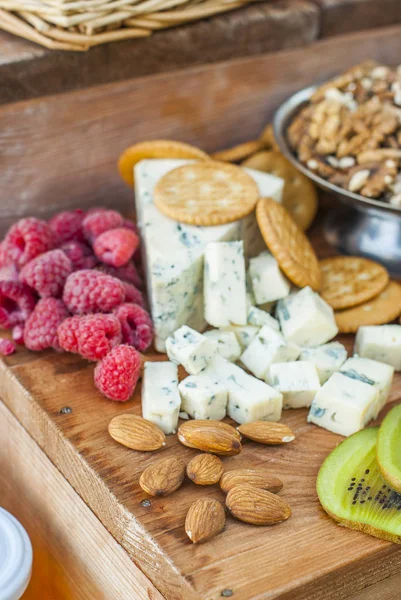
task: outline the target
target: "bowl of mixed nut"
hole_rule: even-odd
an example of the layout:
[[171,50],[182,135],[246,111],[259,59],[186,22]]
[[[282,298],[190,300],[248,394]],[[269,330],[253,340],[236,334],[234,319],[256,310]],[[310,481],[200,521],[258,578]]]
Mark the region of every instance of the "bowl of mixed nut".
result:
[[352,68],[322,85],[301,90],[281,105],[274,118],[274,133],[281,151],[295,166],[325,191],[330,193],[348,207],[338,207],[336,222],[332,221],[328,237],[343,251],[368,255],[379,259],[383,240],[393,248],[383,254],[383,259],[394,272],[394,262],[397,266],[396,270],[401,271],[401,168],[401,68],[388,67],[373,61],[367,61]]

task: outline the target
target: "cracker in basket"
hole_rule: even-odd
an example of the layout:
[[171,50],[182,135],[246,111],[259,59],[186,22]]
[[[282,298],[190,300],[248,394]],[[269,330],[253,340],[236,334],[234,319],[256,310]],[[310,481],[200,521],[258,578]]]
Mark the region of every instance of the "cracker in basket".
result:
[[118,167],[120,175],[127,184],[132,187],[134,182],[134,166],[143,159],[191,159],[208,160],[209,156],[199,148],[190,145],[182,142],[169,140],[152,140],[138,143],[125,149],[121,155],[118,162]]
[[193,225],[210,226],[225,224],[245,217],[254,210],[259,198],[259,192],[257,184],[243,169],[234,165],[210,160],[186,165],[172,170],[159,180],[154,191],[154,202],[161,212],[171,218],[181,222]]
[[276,259],[280,267],[289,279],[298,287],[310,286],[314,291],[319,291],[321,284],[321,274],[319,262],[313,249],[308,239],[295,222],[289,212],[283,207],[270,198],[264,198],[258,202],[256,210],[257,221],[264,240],[268,248]]
[[355,333],[360,326],[371,325],[381,325],[391,322],[401,314],[401,286],[392,280],[383,291],[377,296],[371,300],[361,305],[341,311],[335,311],[335,317],[340,333]]
[[370,300],[379,294],[388,285],[389,279],[388,273],[384,267],[377,263],[365,258],[349,256],[338,256],[320,261],[320,265],[322,273],[322,285],[321,294],[322,298],[336,310],[352,307],[361,304]]
[[256,154],[241,164],[243,166],[270,173],[281,178],[285,181],[283,193],[283,205],[289,210],[298,226],[304,231],[308,229],[312,223],[316,215],[318,208],[318,199],[316,190],[314,184],[304,175],[300,172],[281,154],[275,151],[264,151]]
[[263,149],[264,145],[263,141],[259,140],[251,140],[235,146],[212,154],[211,157],[215,160],[219,161],[236,163],[244,160],[255,153]]

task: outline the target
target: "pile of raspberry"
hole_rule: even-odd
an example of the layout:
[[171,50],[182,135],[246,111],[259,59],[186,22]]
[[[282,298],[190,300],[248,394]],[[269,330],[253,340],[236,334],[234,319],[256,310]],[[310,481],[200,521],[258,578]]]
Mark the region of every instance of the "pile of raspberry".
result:
[[95,208],[86,212],[80,209],[62,212],[46,221],[32,217],[21,219],[11,227],[0,244],[0,328],[11,330],[12,339],[0,338],[0,354],[7,355],[14,353],[17,344],[21,344],[33,352],[51,348],[58,352],[66,351],[78,354],[88,360],[97,362],[94,372],[95,385],[101,393],[112,400],[125,401],[131,397],[139,377],[141,364],[141,354],[151,346],[153,335],[153,325],[142,294],[142,280],[138,234],[135,224],[114,210]]

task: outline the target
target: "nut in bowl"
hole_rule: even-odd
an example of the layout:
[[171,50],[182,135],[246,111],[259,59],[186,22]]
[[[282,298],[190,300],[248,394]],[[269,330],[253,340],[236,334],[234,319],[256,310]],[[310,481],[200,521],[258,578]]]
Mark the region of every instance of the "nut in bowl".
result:
[[274,132],[280,150],[295,167],[341,204],[328,216],[325,226],[325,236],[341,253],[366,256],[380,261],[395,275],[401,275],[401,247],[399,243],[401,228],[400,162],[401,158],[401,110],[399,104],[401,96],[397,91],[401,81],[400,70],[379,65],[370,61],[353,68],[321,86],[313,86],[298,92],[282,104],[274,117]]

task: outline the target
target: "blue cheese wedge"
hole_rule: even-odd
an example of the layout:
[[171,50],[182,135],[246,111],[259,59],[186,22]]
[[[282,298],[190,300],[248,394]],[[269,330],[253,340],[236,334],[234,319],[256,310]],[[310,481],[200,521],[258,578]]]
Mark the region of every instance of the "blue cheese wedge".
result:
[[208,323],[214,327],[222,327],[232,325],[245,325],[247,321],[247,307],[244,251],[243,242],[214,242],[208,244],[205,249],[204,260],[204,288],[205,318]]
[[[138,223],[141,232],[143,260],[146,271],[148,294],[155,331],[155,347],[158,352],[165,352],[165,340],[182,325],[186,324],[200,332],[205,328],[203,290],[203,255],[206,244],[216,241],[244,240],[247,256],[256,252],[259,244],[256,240],[258,229],[254,214],[241,221],[213,227],[197,227],[179,223],[162,214],[153,204],[153,193],[156,184],[167,172],[191,161],[167,159],[153,159],[139,162],[135,167],[135,192]],[[267,195],[280,202],[282,196],[283,180],[264,173],[247,170],[257,183],[262,196]]]
[[179,390],[182,400],[182,410],[194,419],[202,419],[221,420],[226,416],[226,412],[228,399],[228,393],[227,386],[220,382],[216,377],[214,378],[202,373],[198,375],[192,375],[183,380],[179,385]]
[[338,332],[338,328],[335,321],[333,309],[316,293],[310,287],[306,287],[301,290],[280,301],[277,306],[276,315],[279,319],[283,335],[288,340],[305,347],[315,347],[325,343],[332,339]]
[[177,366],[171,362],[166,361],[164,362],[145,362],[144,367],[142,390],[142,416],[146,419],[154,423],[163,430],[165,434],[171,434],[176,432],[181,403],[181,400],[178,388],[178,370]]
[[313,400],[308,417],[308,421],[337,434],[348,436],[364,428],[374,417],[379,399],[379,392],[376,387],[355,379],[352,379],[341,373],[334,373],[318,392]]
[[373,359],[393,366],[396,371],[401,371],[401,325],[384,325],[380,326],[363,326],[359,328],[356,336],[355,347],[355,351],[359,356]]
[[252,283],[253,294],[257,305],[261,305],[265,303],[278,300],[288,296],[291,288],[291,284],[281,271],[275,258],[268,252],[264,251],[260,255],[250,259],[249,264],[249,276]]
[[377,408],[373,417],[376,418],[386,403],[389,395],[395,369],[391,366],[371,359],[354,356],[346,361],[341,368],[340,372],[344,375],[356,380],[375,386],[379,392],[379,398]]
[[281,417],[283,400],[281,393],[265,383],[248,374],[241,368],[218,356],[209,366],[204,373],[215,378],[223,383],[228,388],[228,400],[227,413],[233,420],[240,424],[251,422],[258,420],[275,421],[279,421]]
[[216,329],[204,332],[204,336],[215,342],[217,345],[217,351],[220,356],[231,362],[236,362],[239,358],[242,352],[242,349],[234,332]]
[[277,319],[276,319],[270,314],[266,311],[251,305],[248,309],[248,313],[247,318],[248,324],[253,325],[258,327],[262,327],[266,325],[277,331],[281,330],[280,329],[280,325]]
[[339,371],[347,358],[347,350],[340,342],[332,342],[313,348],[303,348],[300,357],[300,361],[307,361],[311,363],[316,367],[320,382],[322,384],[326,382],[332,374]]
[[258,333],[254,339],[242,354],[240,359],[242,364],[252,373],[259,378],[264,380],[267,376],[271,364],[298,360],[301,350],[297,345],[285,339],[280,333],[265,325]]
[[256,336],[260,330],[260,327],[255,326],[251,325],[246,325],[244,326],[231,326],[227,327],[222,330],[223,331],[233,332],[235,334],[238,341],[242,349],[243,350],[250,345],[250,344]]
[[182,365],[189,374],[195,375],[201,372],[210,363],[217,353],[217,344],[212,340],[187,326],[182,326],[170,337],[166,341],[166,349],[169,359],[174,363]]
[[271,365],[269,370],[267,382],[283,394],[283,409],[309,407],[320,388],[320,383],[316,368],[312,363],[301,361],[296,362],[276,363]]

